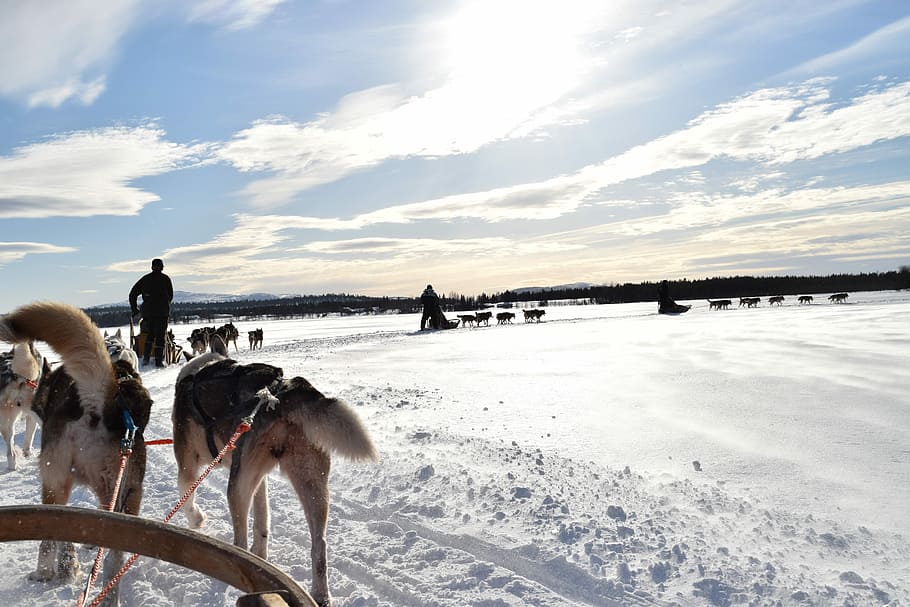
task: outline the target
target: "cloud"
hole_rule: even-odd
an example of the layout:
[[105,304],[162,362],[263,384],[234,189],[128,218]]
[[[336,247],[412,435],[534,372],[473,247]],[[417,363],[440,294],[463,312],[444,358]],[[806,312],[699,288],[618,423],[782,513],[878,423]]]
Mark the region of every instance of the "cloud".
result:
[[[910,181],[827,188],[810,185],[793,186],[786,173],[791,164],[858,149],[910,134],[910,83],[882,84],[852,99],[833,101],[827,80],[813,80],[802,84],[759,90],[706,111],[680,129],[575,172],[541,181],[393,206],[347,218],[326,218],[289,215],[236,215],[234,228],[205,243],[164,252],[170,266],[200,287],[227,288],[238,283],[251,290],[277,290],[279,285],[317,284],[392,293],[410,281],[420,285],[437,271],[463,284],[514,286],[515,277],[532,268],[540,282],[552,276],[560,283],[573,274],[577,280],[640,280],[644,277],[679,276],[704,270],[697,264],[735,247],[737,254],[751,254],[769,272],[786,268],[770,254],[832,254],[834,247],[823,239],[843,239],[852,231],[869,236],[836,249],[857,256],[904,249],[908,226]],[[535,237],[500,236],[474,239],[392,238],[381,235],[300,242],[303,231],[365,230],[376,225],[459,221],[522,222],[562,217],[587,205],[610,206],[615,214],[595,227]],[[639,180],[644,187],[665,187],[666,180],[644,180],[671,171],[677,172],[675,183],[691,191],[658,190],[662,204],[649,206],[607,195],[612,185]],[[738,180],[727,175],[719,180],[722,191],[710,192],[712,171],[699,168],[718,159],[728,161],[726,169],[746,167],[755,178]],[[111,266],[112,271],[144,271],[146,259]],[[272,158],[247,154],[251,167],[269,164]],[[717,263],[717,273],[735,267],[732,262]],[[503,260],[520,257],[521,268]],[[295,137],[285,140],[290,155]],[[893,236],[883,226],[893,225]]]
[[153,122],[131,127],[112,127],[61,134],[14,149],[10,155],[0,157],[0,218],[39,218],[56,216],[135,215],[147,204],[159,200],[159,196],[131,185],[135,180],[198,165],[204,162],[208,152],[207,144],[184,145],[167,141],[163,130]]
[[29,255],[38,254],[55,254],[75,252],[77,249],[70,247],[59,246],[45,243],[25,242],[0,242],[0,267],[22,259]]
[[43,0],[39,2],[4,2],[3,17],[0,21],[0,95],[23,101],[29,105],[57,107],[70,99],[85,105],[91,104],[103,91],[105,86],[104,74],[121,39],[138,20],[140,1],[134,0],[100,3],[93,0]]
[[287,0],[197,0],[190,4],[188,17],[190,21],[203,22],[234,31],[254,27],[263,21]]
[[[858,97],[839,103],[831,102],[830,80],[815,79],[796,85],[758,90],[701,114],[681,129],[575,172],[541,181],[477,192],[458,194],[416,203],[394,206],[349,218],[299,218],[299,223],[315,230],[359,229],[381,223],[411,223],[416,221],[474,219],[486,222],[554,219],[595,201],[598,191],[613,185],[647,177],[666,171],[697,168],[717,159],[756,162],[769,168],[849,151],[883,141],[910,135],[910,82],[884,84]],[[289,199],[295,192],[337,178],[355,167],[377,163],[384,154],[371,153],[369,140],[349,149],[345,145],[334,146],[338,131],[271,121],[254,127],[218,151],[242,170],[282,170],[282,176],[255,182],[246,189],[263,203]],[[363,109],[376,106],[363,100],[353,105]],[[314,152],[326,141],[325,152]],[[302,171],[292,172],[291,166],[305,167]]]
[[862,65],[868,68],[870,63],[879,64],[886,58],[904,63],[910,51],[910,15],[891,23],[862,38],[846,47],[808,61],[792,69],[783,75],[806,74],[822,74],[831,73],[848,65]]
[[545,125],[578,124],[580,107],[565,98],[599,61],[583,53],[585,37],[603,26],[603,10],[598,2],[580,2],[568,12],[548,2],[510,1],[493,3],[467,3],[461,12],[437,27],[445,41],[437,44],[440,64],[434,64],[434,72],[442,81],[435,87],[413,95],[405,85],[387,84],[347,94],[332,110],[303,123],[282,115],[260,120],[235,135],[219,152],[219,157],[241,171],[271,173],[250,183],[242,192],[254,207],[267,208],[286,204],[299,193],[389,160],[411,158],[434,158],[472,153],[494,142],[540,134]]

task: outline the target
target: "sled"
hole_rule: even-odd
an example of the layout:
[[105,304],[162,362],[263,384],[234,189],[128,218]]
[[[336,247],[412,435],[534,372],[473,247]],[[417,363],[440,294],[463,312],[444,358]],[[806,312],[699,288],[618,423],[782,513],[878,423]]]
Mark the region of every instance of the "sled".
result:
[[236,607],[318,607],[311,596],[290,577],[275,566],[245,550],[195,531],[135,516],[92,509],[53,505],[0,506],[0,542],[46,540],[85,543],[142,555],[177,564],[228,584],[246,593],[237,600]]
[[[167,365],[178,363],[183,349],[180,345],[175,343],[172,332],[169,328],[165,335],[164,358],[163,362]],[[132,348],[141,359],[144,351],[145,342],[149,337],[149,332],[141,332],[133,337],[133,341]]]
[[659,310],[659,314],[676,315],[684,313],[688,311],[691,307],[690,305],[686,305],[673,303],[673,304],[664,307]]

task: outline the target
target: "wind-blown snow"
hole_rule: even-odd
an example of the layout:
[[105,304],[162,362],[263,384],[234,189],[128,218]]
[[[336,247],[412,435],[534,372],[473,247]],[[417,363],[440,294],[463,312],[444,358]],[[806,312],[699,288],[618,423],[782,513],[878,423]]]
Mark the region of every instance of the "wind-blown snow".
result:
[[[286,376],[303,375],[324,393],[348,400],[363,418],[383,458],[378,465],[333,460],[329,550],[330,585],[340,607],[571,605],[910,605],[910,389],[910,293],[852,293],[848,304],[834,305],[818,294],[813,305],[800,306],[790,297],[782,307],[709,311],[703,301],[678,318],[655,315],[656,304],[548,307],[542,323],[507,325],[420,333],[418,315],[335,317],[313,320],[236,322],[242,336],[236,359],[281,365]],[[232,605],[239,592],[171,564],[142,559],[124,579],[123,606]],[[301,508],[285,480],[272,475],[272,562],[309,586],[309,536]],[[77,587],[47,587],[25,579],[35,565],[36,543],[0,544],[0,595],[13,605],[73,605]],[[175,465],[170,447],[151,447],[142,516],[160,520],[176,500]],[[170,436],[170,411],[178,366],[142,373],[156,403],[147,439]],[[210,517],[204,532],[229,542],[232,536],[224,496],[227,475],[220,470],[200,488],[198,500]],[[40,486],[34,455],[16,472],[0,472],[0,505],[40,502]],[[248,352],[245,331],[263,327],[264,349]],[[74,504],[94,508],[93,496],[79,488]],[[174,325],[175,334],[183,340],[195,325]],[[94,552],[79,551],[86,571]]]

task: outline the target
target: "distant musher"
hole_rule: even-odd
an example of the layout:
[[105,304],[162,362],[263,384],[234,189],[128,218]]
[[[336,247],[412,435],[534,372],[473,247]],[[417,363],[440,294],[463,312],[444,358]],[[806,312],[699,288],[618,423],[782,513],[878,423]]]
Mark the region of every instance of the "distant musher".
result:
[[449,328],[449,324],[442,311],[439,297],[433,289],[432,285],[428,284],[421,295],[420,300],[423,305],[423,311],[421,321],[421,330],[426,330],[429,320],[429,328],[438,329],[445,329]]
[[667,280],[662,280],[658,287],[658,292],[659,314],[680,314],[689,310],[691,306],[678,304],[674,301],[672,299],[669,294],[669,284]]

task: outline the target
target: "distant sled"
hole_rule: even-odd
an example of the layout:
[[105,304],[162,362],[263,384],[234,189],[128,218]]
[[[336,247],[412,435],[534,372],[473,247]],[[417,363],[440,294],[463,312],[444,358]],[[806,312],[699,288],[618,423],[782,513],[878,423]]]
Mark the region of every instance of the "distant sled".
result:
[[676,315],[684,313],[688,311],[691,307],[690,305],[686,305],[674,303],[673,304],[667,305],[660,308],[658,313],[668,315]]

